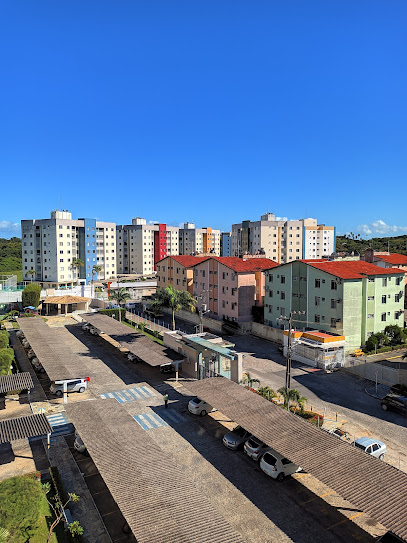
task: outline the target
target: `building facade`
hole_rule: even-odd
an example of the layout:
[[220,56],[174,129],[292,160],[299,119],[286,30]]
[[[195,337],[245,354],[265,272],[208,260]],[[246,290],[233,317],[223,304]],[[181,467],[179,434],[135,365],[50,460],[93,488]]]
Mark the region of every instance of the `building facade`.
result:
[[363,346],[371,334],[383,331],[387,325],[397,324],[403,328],[404,282],[404,271],[395,269],[386,269],[361,261],[301,261],[284,264],[266,272],[265,313],[265,324],[275,327],[285,327],[290,311],[303,311],[306,315],[294,315],[293,326],[301,331],[316,330],[344,336],[346,341],[346,350],[350,351]]
[[184,227],[179,229],[179,254],[183,255],[212,254],[216,256],[220,256],[221,235],[220,230],[216,230],[209,227],[201,228],[195,228],[194,223],[184,223]]
[[248,254],[254,255],[260,254],[279,263],[284,263],[305,258],[317,259],[331,255],[335,250],[335,228],[332,226],[318,225],[316,219],[285,220],[275,218],[273,213],[262,215],[260,221],[246,221],[232,225],[231,254],[237,256]]
[[147,224],[145,219],[138,217],[133,219],[131,225],[117,225],[116,229],[117,241],[117,268],[119,274],[139,274],[146,275],[154,273],[157,262],[168,255],[179,255],[179,242],[178,238],[179,228],[166,225],[162,223],[158,224]]
[[365,261],[373,263],[380,267],[389,268],[397,268],[402,270],[406,273],[404,286],[405,290],[404,305],[405,309],[407,309],[407,255],[404,255],[396,253],[390,253],[376,252],[371,249],[367,249],[365,252],[364,259]]
[[[22,236],[22,248],[23,278],[26,282],[31,279],[32,275],[27,273],[31,270],[35,271],[33,278],[47,286],[75,285],[78,280],[87,284],[97,277],[91,271],[96,264],[102,267],[102,271],[97,274],[98,279],[109,279],[116,276],[116,223],[104,222],[86,218],[74,220],[70,211],[51,211],[51,219],[21,220]],[[81,259],[85,264],[79,270],[72,265],[73,259]]]
[[265,277],[264,270],[278,265],[269,259],[262,258],[245,260],[235,257],[209,257],[194,266],[194,273],[193,294],[199,299],[198,308],[204,303],[209,317],[220,320],[224,319],[236,322],[249,322],[253,320],[252,313],[252,307],[256,305],[262,306],[265,292]]
[[228,257],[232,256],[231,253],[231,232],[222,232],[221,235],[221,256],[224,257]]
[[199,257],[184,255],[180,255],[176,256],[168,256],[158,262],[156,266],[157,270],[157,288],[165,288],[170,284],[177,290],[187,290],[192,296],[193,292],[193,280],[194,266],[207,258],[208,257]]

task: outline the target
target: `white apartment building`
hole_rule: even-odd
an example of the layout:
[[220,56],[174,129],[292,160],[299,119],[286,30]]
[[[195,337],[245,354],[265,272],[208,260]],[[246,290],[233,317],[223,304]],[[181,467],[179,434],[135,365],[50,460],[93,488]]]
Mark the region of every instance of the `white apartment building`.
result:
[[200,228],[196,228],[194,223],[186,222],[188,223],[184,223],[184,227],[179,229],[179,254],[183,255],[206,254],[210,253],[216,256],[220,256],[221,234],[220,230],[216,230],[209,227]]
[[260,221],[246,221],[232,225],[232,231],[231,250],[232,256],[240,256],[245,254],[262,255],[277,262],[282,263],[303,259],[318,259],[331,254],[335,251],[335,228],[331,226],[318,225],[317,220],[312,218],[295,220],[276,220],[275,215],[271,213],[262,214]]
[[[33,279],[50,287],[69,286],[79,281],[86,284],[97,276],[91,272],[94,265],[102,266],[102,271],[97,274],[98,279],[109,279],[116,276],[116,223],[96,221],[96,219],[72,219],[72,214],[66,210],[51,211],[51,219],[21,220],[22,236],[22,249],[23,279],[27,281],[33,277],[27,272],[34,269],[35,273]],[[79,270],[71,265],[74,259],[81,259],[85,265]]]
[[222,257],[231,256],[231,232],[222,232],[221,235],[221,255]]
[[119,274],[152,274],[155,270],[155,263],[163,258],[167,256],[179,254],[179,241],[178,236],[179,228],[162,224],[147,224],[144,218],[137,217],[132,220],[132,225],[117,225],[116,229],[117,251],[117,268]]

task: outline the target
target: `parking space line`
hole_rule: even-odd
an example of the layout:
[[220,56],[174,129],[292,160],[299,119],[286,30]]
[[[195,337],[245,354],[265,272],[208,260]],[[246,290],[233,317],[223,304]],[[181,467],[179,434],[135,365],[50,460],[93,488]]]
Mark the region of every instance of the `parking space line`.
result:
[[327,528],[327,529],[331,529],[348,521],[358,517],[362,515],[363,513],[364,512],[359,512],[355,514],[342,520],[339,522]]
[[304,505],[309,503],[319,498],[322,498],[329,495],[335,494],[335,491],[330,491],[326,493],[321,495],[316,495],[315,497],[308,500],[302,503],[301,505]]

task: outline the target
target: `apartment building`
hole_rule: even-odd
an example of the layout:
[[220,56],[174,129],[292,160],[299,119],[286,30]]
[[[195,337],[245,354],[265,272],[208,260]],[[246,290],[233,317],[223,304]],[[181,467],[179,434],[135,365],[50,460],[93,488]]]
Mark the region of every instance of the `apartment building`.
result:
[[251,308],[255,305],[263,305],[265,290],[265,277],[264,270],[277,266],[272,260],[264,258],[250,259],[246,260],[235,257],[209,257],[194,266],[194,273],[193,294],[198,297],[207,307],[209,317],[221,320],[225,319],[237,322],[248,322],[253,320]]
[[221,235],[221,256],[224,257],[228,257],[232,256],[231,253],[231,232],[222,232]]
[[295,220],[276,219],[275,215],[271,213],[262,214],[260,221],[246,221],[232,225],[231,254],[237,256],[248,254],[254,255],[259,254],[281,263],[304,259],[318,259],[332,254],[335,250],[335,228],[332,226],[318,225],[317,220],[312,218]]
[[386,269],[363,261],[350,261],[304,260],[284,264],[265,272],[266,280],[264,307],[265,324],[280,328],[287,324],[287,319],[291,311],[305,311],[305,315],[294,315],[293,326],[300,330],[317,330],[346,337],[346,351],[351,351],[364,345],[367,339],[371,334],[383,331],[387,325],[397,324],[403,328],[404,282],[404,271],[393,268]]
[[380,252],[376,252],[372,249],[368,249],[365,251],[364,260],[367,262],[373,263],[380,267],[389,268],[397,268],[402,270],[406,272],[404,285],[405,289],[405,293],[404,306],[407,310],[407,255],[397,254],[399,253]]
[[185,255],[208,254],[212,254],[218,256],[220,256],[221,235],[220,230],[216,230],[209,227],[201,228],[196,228],[194,223],[184,223],[184,227],[179,229],[179,254]]
[[187,290],[192,296],[193,292],[193,273],[195,265],[207,259],[207,257],[200,257],[185,255],[180,255],[176,256],[168,256],[158,262],[156,266],[157,270],[157,288],[165,288],[170,284],[177,290]]
[[117,243],[117,269],[119,274],[141,274],[145,275],[153,273],[156,269],[156,263],[168,255],[179,255],[179,228],[170,226],[163,223],[157,224],[147,224],[146,219],[138,217],[133,219],[131,225],[117,225],[116,229]]
[[[92,272],[93,266],[98,265],[102,267],[102,271],[98,273],[98,279],[109,279],[116,276],[116,224],[87,218],[72,220],[72,213],[66,210],[51,211],[51,219],[21,220],[22,240],[23,279],[29,281],[31,277],[28,273],[32,268],[35,272],[34,279],[50,287],[69,286],[79,281],[88,284],[92,279]],[[73,260],[78,258],[84,262],[84,267],[79,270],[72,266]]]

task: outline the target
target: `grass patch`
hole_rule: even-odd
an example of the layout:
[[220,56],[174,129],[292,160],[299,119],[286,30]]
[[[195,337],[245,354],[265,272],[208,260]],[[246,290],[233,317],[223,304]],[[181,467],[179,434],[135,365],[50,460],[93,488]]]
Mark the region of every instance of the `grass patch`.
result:
[[147,337],[151,339],[159,344],[164,346],[164,341],[148,333],[144,328],[144,330],[133,326],[131,323],[124,320],[122,320],[122,323],[126,325],[135,331],[143,334]]
[[[7,543],[44,543],[47,539],[49,528],[53,518],[51,510],[42,490],[41,484],[36,474],[31,474],[26,476],[10,478],[0,483],[0,526],[8,530],[9,534]],[[52,536],[51,543],[68,543],[68,539],[63,530],[63,526],[59,525],[57,531]]]
[[17,277],[17,282],[22,282],[23,280],[23,270],[21,269],[13,271],[5,271],[0,269],[0,275],[16,275]]

